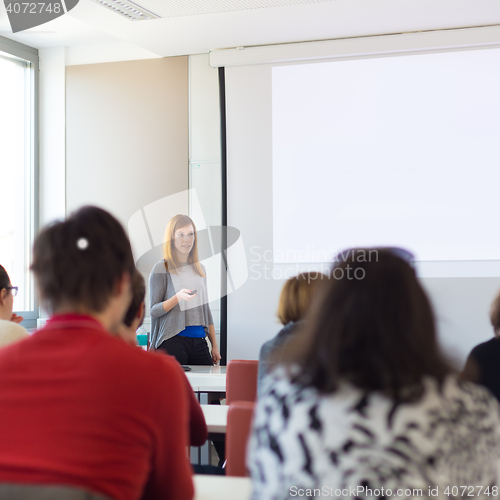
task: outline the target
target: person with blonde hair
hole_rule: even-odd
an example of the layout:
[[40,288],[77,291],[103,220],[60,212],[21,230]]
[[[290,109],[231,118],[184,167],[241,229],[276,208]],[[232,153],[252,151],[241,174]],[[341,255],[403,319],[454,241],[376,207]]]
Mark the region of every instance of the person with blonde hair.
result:
[[[150,305],[151,323],[150,348],[163,350],[175,357],[181,365],[208,365],[217,364],[221,358],[216,341],[214,323],[209,305],[205,267],[199,262],[196,227],[191,218],[186,215],[176,215],[167,223],[163,248],[164,258],[155,265],[150,275]],[[205,340],[207,335],[212,346],[211,355]]]
[[280,295],[277,316],[279,321],[283,326],[276,336],[263,344],[260,351],[258,373],[258,393],[260,394],[264,377],[269,372],[269,361],[272,355],[277,355],[284,345],[297,331],[301,325],[301,321],[305,315],[310,303],[318,283],[326,276],[321,273],[316,272],[314,273],[301,273],[297,276],[292,277],[285,282]]

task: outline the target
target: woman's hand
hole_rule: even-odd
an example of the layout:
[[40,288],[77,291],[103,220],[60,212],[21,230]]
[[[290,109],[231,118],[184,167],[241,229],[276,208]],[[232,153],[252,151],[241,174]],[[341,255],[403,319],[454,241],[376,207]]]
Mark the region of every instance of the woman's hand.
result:
[[162,303],[162,308],[163,306],[164,311],[168,313],[170,311],[178,304],[182,301],[188,302],[193,299],[196,295],[196,293],[192,293],[192,290],[188,289],[182,289],[174,295],[169,299],[168,299]]
[[191,295],[192,290],[187,289],[183,289],[176,293],[176,295],[178,302],[184,301],[188,302],[193,299],[196,295],[196,293],[192,294]]
[[221,355],[220,354],[217,346],[213,347],[212,346],[211,354],[214,365],[217,365],[221,359]]
[[208,336],[211,346],[211,354],[214,366],[215,365],[217,365],[221,359],[221,356],[218,347],[216,339],[215,330],[214,324],[210,324],[208,328]]
[[18,315],[14,313],[13,313],[10,321],[11,321],[18,324],[22,322],[24,318],[23,317]]

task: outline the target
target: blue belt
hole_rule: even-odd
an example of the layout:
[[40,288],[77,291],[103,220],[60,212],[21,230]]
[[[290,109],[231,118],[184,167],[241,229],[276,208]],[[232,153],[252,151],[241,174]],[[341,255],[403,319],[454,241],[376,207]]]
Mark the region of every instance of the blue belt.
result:
[[206,334],[204,327],[200,325],[197,325],[193,326],[188,326],[182,331],[177,335],[179,335],[184,337],[195,338],[203,338],[207,335]]

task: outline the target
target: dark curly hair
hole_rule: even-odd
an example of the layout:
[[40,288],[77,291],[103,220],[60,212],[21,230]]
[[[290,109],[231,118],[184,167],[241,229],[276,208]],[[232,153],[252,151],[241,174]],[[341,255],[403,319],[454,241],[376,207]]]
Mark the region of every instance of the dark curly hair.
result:
[[86,206],[74,213],[65,221],[55,223],[44,228],[35,240],[32,266],[44,306],[51,312],[55,312],[62,307],[83,307],[90,312],[100,312],[105,309],[114,291],[117,281],[127,272],[131,277],[135,268],[130,242],[122,226],[111,214],[97,207]]

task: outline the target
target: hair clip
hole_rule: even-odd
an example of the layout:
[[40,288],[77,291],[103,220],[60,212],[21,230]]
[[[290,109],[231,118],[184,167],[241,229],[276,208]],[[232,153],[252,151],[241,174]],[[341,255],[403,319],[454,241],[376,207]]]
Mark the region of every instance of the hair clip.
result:
[[77,242],[77,247],[81,250],[85,250],[88,248],[89,244],[88,240],[85,238],[79,238]]

